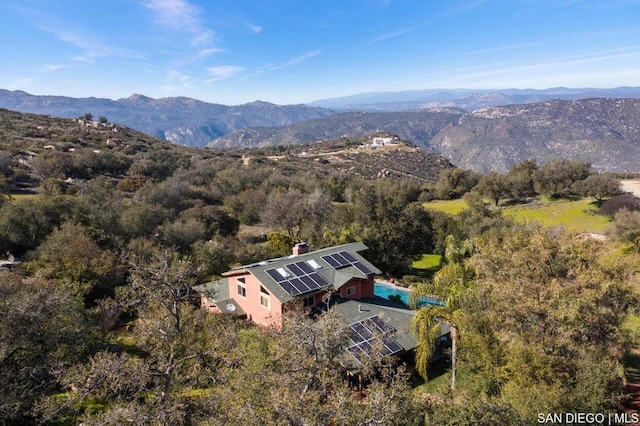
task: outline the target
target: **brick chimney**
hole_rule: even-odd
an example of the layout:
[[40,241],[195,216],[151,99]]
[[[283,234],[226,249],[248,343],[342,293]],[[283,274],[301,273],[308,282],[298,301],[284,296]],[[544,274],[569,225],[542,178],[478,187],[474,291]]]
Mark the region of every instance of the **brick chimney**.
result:
[[304,242],[299,242],[301,243],[296,243],[294,247],[293,248],[293,255],[299,255],[304,254],[309,252],[309,248],[308,244]]

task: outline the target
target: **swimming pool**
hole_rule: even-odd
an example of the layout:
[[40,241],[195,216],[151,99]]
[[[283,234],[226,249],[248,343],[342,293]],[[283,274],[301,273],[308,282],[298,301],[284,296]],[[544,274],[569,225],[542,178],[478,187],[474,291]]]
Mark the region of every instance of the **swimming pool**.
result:
[[[379,282],[375,282],[374,287],[374,294],[379,297],[386,299],[389,299],[389,296],[400,296],[401,300],[406,304],[409,305],[409,295],[411,291],[403,287],[396,286],[392,284],[390,284]],[[441,300],[434,298],[425,296],[421,298],[418,304],[419,307],[430,305],[429,306],[441,305],[443,304]]]

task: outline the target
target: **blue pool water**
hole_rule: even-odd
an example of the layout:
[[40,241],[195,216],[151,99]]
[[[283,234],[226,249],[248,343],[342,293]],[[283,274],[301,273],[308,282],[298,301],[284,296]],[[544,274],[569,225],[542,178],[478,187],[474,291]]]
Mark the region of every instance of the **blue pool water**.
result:
[[[374,285],[374,294],[379,297],[387,299],[392,295],[399,295],[404,303],[408,305],[409,303],[409,298],[410,290],[390,284],[376,282]],[[419,302],[418,306],[420,307],[429,305],[431,306],[438,305],[442,305],[442,301],[438,299],[429,297],[422,297]]]

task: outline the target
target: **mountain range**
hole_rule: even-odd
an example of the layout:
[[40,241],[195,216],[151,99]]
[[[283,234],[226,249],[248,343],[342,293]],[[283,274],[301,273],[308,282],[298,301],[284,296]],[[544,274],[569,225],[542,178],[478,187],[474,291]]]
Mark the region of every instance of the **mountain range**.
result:
[[74,98],[62,96],[46,96],[32,95],[22,91],[12,91],[0,89],[0,108],[29,113],[43,114],[65,118],[75,118],[90,112],[96,118],[102,116],[110,120],[177,144],[202,148],[213,140],[238,130],[257,127],[272,127],[290,125],[304,121],[322,118],[343,112],[399,112],[417,109],[434,108],[457,108],[469,111],[484,107],[531,103],[555,99],[571,100],[595,97],[600,98],[640,98],[640,87],[621,87],[610,89],[580,89],[558,88],[539,90],[530,89],[484,90],[459,89],[453,90],[438,89],[392,92],[368,93],[316,101],[306,105],[277,105],[267,102],[259,101],[233,106],[211,103],[184,97],[171,97],[156,99],[138,94],[115,100],[104,98]]
[[[237,106],[213,104],[183,97],[154,99],[139,95],[117,100],[90,98],[79,99],[57,96],[36,96],[18,91],[0,90],[0,108],[65,117],[77,117],[89,112],[95,117],[102,116],[154,136],[182,145],[218,148],[235,148],[299,144],[337,139],[341,137],[358,138],[376,131],[390,132],[432,153],[441,155],[455,165],[480,172],[505,171],[522,160],[535,159],[539,164],[555,157],[589,162],[599,171],[626,172],[640,172],[640,88],[619,88],[615,89],[550,89],[546,91],[478,92],[472,95],[468,91],[436,92],[430,94],[432,100],[427,101],[425,92],[400,92],[396,98],[386,94],[359,95],[360,106],[375,101],[390,106],[390,101],[411,102],[421,96],[421,108],[404,111],[347,111],[308,105],[290,105],[282,106],[260,101]],[[557,99],[527,102],[554,95],[571,98],[594,93],[612,96],[567,100]],[[489,105],[468,110],[479,103]]]
[[461,108],[469,111],[488,106],[501,106],[515,104],[533,103],[556,99],[567,100],[573,100],[591,98],[640,98],[640,87],[620,87],[607,89],[595,88],[587,88],[577,89],[561,87],[545,89],[489,89],[485,90],[471,89],[435,89],[389,92],[374,92],[320,100],[312,102],[308,105],[340,110],[377,111],[399,111],[422,108],[446,107]]
[[95,118],[102,116],[110,120],[176,144],[197,147],[205,146],[214,139],[238,129],[261,126],[281,126],[315,118],[325,117],[335,113],[331,110],[303,105],[289,105],[281,106],[266,102],[258,101],[242,105],[232,106],[209,103],[185,97],[174,97],[155,99],[138,94],[116,100],[101,98],[75,98],[60,96],[35,96],[22,91],[10,91],[0,89],[0,108],[29,113],[43,114],[64,118],[76,118],[90,112]]
[[220,148],[239,146],[246,147],[301,143],[334,138],[341,134],[358,137],[377,129],[389,131],[431,152],[441,155],[457,166],[480,172],[498,171],[503,172],[523,160],[534,159],[540,164],[554,158],[560,158],[590,162],[597,171],[636,172],[640,170],[640,99],[591,98],[571,101],[555,100],[526,104],[482,108],[469,112],[460,109],[442,108],[402,112],[370,113],[344,113],[283,127],[240,130],[213,141],[210,146]]

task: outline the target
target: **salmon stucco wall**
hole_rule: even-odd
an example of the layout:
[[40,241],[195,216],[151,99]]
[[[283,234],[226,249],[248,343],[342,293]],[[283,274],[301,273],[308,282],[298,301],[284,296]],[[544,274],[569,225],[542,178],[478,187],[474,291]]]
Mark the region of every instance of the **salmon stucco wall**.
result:
[[[280,325],[282,318],[282,305],[278,299],[271,294],[268,295],[269,304],[268,308],[261,304],[261,283],[253,274],[247,273],[248,274],[229,277],[229,294],[240,306],[246,314],[248,319],[258,324],[266,326],[271,325]],[[246,290],[246,297],[238,293],[238,285],[240,279],[244,279],[244,286]]]

